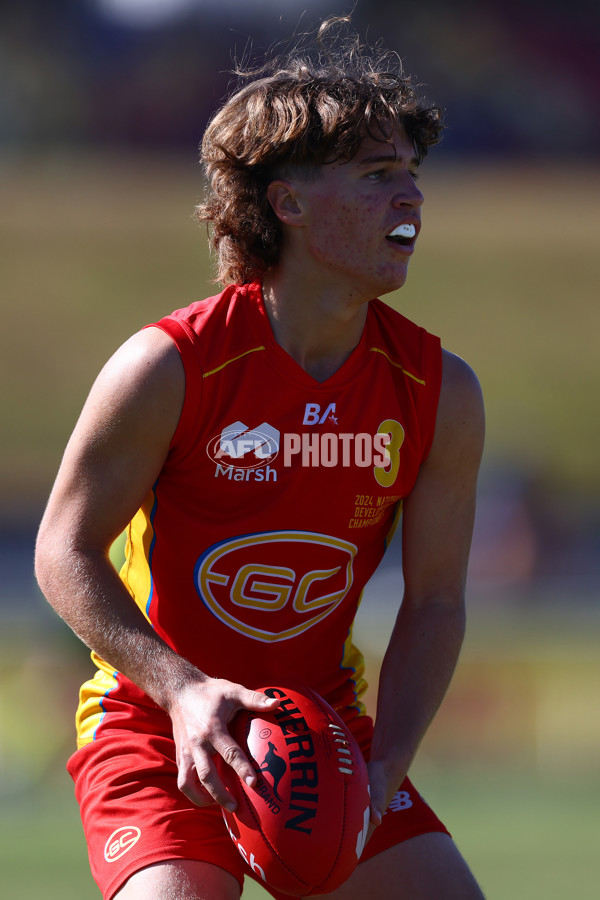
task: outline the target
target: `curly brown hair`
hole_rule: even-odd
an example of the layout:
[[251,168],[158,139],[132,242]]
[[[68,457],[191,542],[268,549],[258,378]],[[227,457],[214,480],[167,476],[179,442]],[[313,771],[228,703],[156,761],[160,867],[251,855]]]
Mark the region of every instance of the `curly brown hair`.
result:
[[416,160],[421,163],[431,145],[439,141],[442,129],[440,108],[427,105],[418,98],[411,78],[405,75],[399,55],[381,48],[364,45],[348,28],[349,18],[332,18],[322,23],[315,43],[307,48],[298,45],[291,51],[250,72],[236,72],[240,77],[253,79],[235,92],[209,122],[201,144],[201,160],[207,177],[208,193],[205,202],[196,207],[196,220],[210,224],[212,248],[217,252],[217,280],[225,284],[259,280],[266,269],[278,261],[282,244],[283,230],[267,199],[267,184],[278,176],[315,177],[321,164],[353,158],[365,136],[389,141],[395,126],[400,125],[414,144]]

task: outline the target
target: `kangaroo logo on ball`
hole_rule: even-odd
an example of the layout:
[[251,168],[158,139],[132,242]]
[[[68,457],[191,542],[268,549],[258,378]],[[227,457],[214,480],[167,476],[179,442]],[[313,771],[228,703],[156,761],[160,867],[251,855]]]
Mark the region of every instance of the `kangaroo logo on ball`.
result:
[[278,786],[287,769],[286,761],[277,754],[275,745],[269,740],[268,745],[269,749],[263,761],[260,766],[260,771],[269,773],[273,780],[273,792],[276,798],[281,800],[278,790]]

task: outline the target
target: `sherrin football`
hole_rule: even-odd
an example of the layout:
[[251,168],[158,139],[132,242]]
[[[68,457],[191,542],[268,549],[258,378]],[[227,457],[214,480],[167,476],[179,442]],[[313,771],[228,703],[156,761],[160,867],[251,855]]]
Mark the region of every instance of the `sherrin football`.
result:
[[221,770],[239,806],[233,814],[223,809],[223,816],[232,840],[256,877],[279,891],[298,896],[326,893],[341,885],[356,867],[366,839],[370,807],[367,769],[361,751],[348,728],[330,706],[312,689],[301,687],[287,688],[270,686],[259,690],[280,700],[280,707],[269,712],[240,711],[231,724],[231,733],[247,754],[257,773],[258,783],[252,788]]

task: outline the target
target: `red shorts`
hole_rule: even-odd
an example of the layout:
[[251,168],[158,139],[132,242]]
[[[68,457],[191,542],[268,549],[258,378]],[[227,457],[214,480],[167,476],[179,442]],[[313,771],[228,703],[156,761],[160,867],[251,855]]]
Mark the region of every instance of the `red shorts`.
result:
[[[74,780],[88,846],[91,870],[105,900],[109,900],[133,873],[151,864],[171,859],[193,859],[213,863],[234,875],[242,887],[245,876],[256,877],[237,851],[225,828],[219,806],[197,808],[178,790],[174,743],[165,729],[166,715],[160,711],[155,717],[147,707],[141,715],[140,730],[112,729],[104,730],[100,737],[75,752],[66,766]],[[362,854],[363,861],[402,841],[427,832],[449,832],[406,778],[400,787],[383,819]],[[349,723],[364,753],[368,756],[372,731],[372,719],[358,715]],[[278,900],[288,897],[271,890],[261,883]]]

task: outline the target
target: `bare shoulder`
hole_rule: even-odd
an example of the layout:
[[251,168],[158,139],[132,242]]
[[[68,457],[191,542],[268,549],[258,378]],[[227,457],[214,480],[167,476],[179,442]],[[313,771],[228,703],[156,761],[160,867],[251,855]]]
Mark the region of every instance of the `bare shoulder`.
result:
[[111,422],[115,425],[123,422],[125,414],[131,424],[135,423],[144,430],[144,423],[157,435],[157,431],[163,434],[173,433],[179,419],[185,393],[185,375],[180,354],[171,338],[159,328],[149,327],[135,334],[120,347],[107,362],[96,379],[84,409],[83,420],[91,418],[99,422]]
[[483,409],[483,402],[480,384],[476,374],[467,362],[459,356],[445,349],[442,352],[442,386],[441,401],[445,403],[467,403]]
[[136,512],[163,466],[181,414],[185,392],[185,376],[178,350],[167,334],[156,328],[148,328],[136,334],[123,344],[107,362],[94,383],[66,449],[40,529],[39,541],[48,534],[52,543],[56,535],[74,534],[81,545],[106,548]]
[[178,390],[184,387],[185,379],[182,361],[179,352],[172,339],[158,327],[149,327],[138,332],[128,339],[113,355],[102,369],[98,381],[108,383],[117,378],[121,390],[130,388],[135,389],[146,383],[151,383],[153,388],[160,388],[166,391]]
[[484,405],[480,383],[474,371],[464,359],[444,349],[443,356],[442,381],[432,455],[441,453],[447,457],[453,450],[457,455],[469,450],[469,454],[479,458],[483,449],[485,426]]

